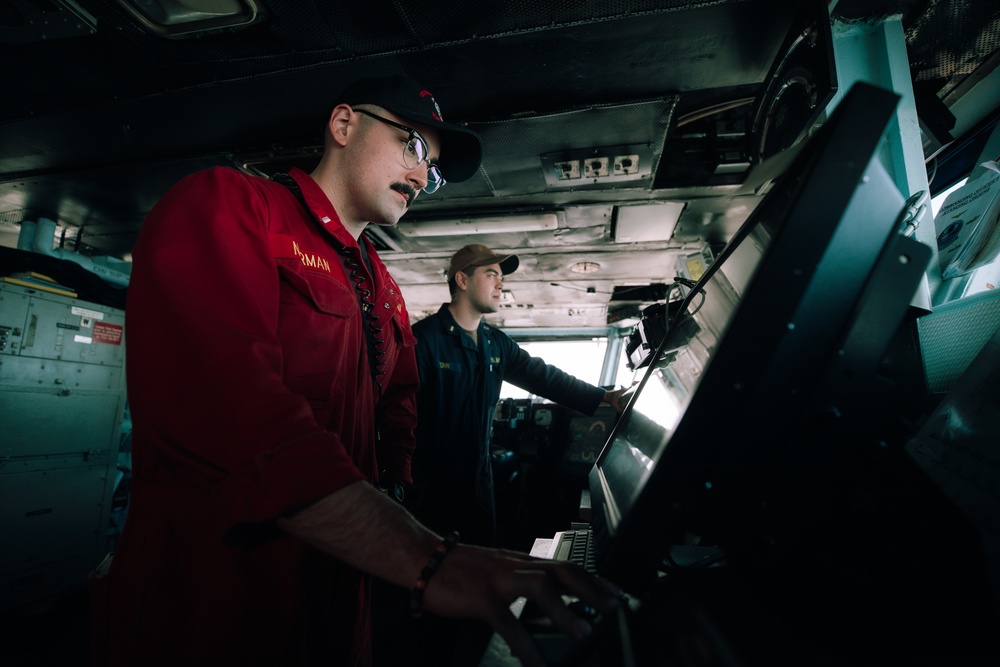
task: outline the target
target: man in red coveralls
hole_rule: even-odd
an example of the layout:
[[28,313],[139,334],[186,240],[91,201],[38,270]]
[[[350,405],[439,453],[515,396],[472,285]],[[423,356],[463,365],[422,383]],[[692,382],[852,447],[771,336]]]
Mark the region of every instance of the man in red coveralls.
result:
[[174,186],[149,214],[137,241],[126,315],[128,388],[133,425],[134,481],[129,515],[108,575],[94,582],[95,662],[113,665],[365,665],[371,662],[369,574],[411,589],[414,610],[488,621],[527,665],[541,661],[537,649],[507,608],[520,595],[537,600],[567,634],[583,635],[587,627],[562,605],[561,590],[606,610],[616,604],[611,590],[571,565],[457,544],[425,528],[378,487],[409,484],[417,378],[410,321],[399,289],[362,231],[369,224],[394,225],[418,194],[474,175],[482,155],[478,135],[444,121],[432,95],[407,77],[362,80],[342,92],[326,123],[324,156],[311,174],[299,170],[268,180],[221,167],[193,174]]

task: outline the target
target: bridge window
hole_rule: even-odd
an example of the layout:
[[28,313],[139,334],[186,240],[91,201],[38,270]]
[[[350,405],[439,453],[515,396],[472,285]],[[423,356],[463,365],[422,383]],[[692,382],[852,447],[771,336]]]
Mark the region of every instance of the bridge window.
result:
[[[608,342],[608,338],[603,336],[584,339],[531,341],[518,342],[520,346],[530,354],[588,383],[599,384]],[[501,398],[532,398],[532,394],[505,381],[501,389]]]

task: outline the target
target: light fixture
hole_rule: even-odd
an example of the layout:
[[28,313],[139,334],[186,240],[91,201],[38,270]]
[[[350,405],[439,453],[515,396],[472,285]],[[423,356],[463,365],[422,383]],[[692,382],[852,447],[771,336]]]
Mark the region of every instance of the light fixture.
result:
[[650,241],[669,241],[685,207],[684,202],[660,202],[649,204],[617,206],[612,226],[612,239],[619,243],[632,243]]
[[542,213],[477,217],[469,217],[401,222],[396,225],[396,229],[400,234],[409,237],[463,236],[468,235],[495,234],[553,230],[559,228],[559,219],[561,212],[546,212]]
[[216,32],[238,30],[262,21],[265,17],[264,10],[259,1],[251,0],[116,0],[118,4],[140,23],[144,29],[161,37],[174,39],[178,38],[197,37]]
[[594,273],[600,270],[601,266],[599,263],[590,261],[583,261],[573,264],[570,268],[570,270],[575,273],[584,274]]

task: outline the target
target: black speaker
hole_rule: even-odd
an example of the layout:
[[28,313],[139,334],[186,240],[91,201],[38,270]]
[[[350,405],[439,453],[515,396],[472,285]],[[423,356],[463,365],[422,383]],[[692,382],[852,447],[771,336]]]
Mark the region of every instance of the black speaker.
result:
[[793,145],[805,136],[810,128],[827,106],[837,88],[836,72],[829,15],[826,1],[809,0],[802,8],[780,49],[752,109],[751,140],[751,163],[755,164]]

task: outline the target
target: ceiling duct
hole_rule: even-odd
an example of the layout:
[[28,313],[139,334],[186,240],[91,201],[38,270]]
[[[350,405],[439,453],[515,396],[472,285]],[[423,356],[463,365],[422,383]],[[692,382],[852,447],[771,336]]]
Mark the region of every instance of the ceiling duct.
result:
[[[447,197],[466,198],[496,198],[566,189],[567,183],[551,176],[561,154],[568,160],[581,160],[590,154],[608,161],[603,173],[588,173],[586,164],[580,163],[580,178],[568,186],[574,190],[651,189],[650,174],[656,170],[677,100],[676,96],[665,96],[652,99],[603,105],[592,105],[543,114],[522,116],[490,122],[469,122],[468,127],[480,134],[486,148],[479,174],[466,182],[448,185]],[[641,176],[635,179],[631,173],[614,173],[615,157],[621,163],[633,154],[639,166],[631,165]]]
[[219,32],[230,32],[248,27],[264,20],[266,15],[261,4],[252,0],[116,0],[117,4],[139,23],[143,29],[157,36],[171,39],[200,37]]

